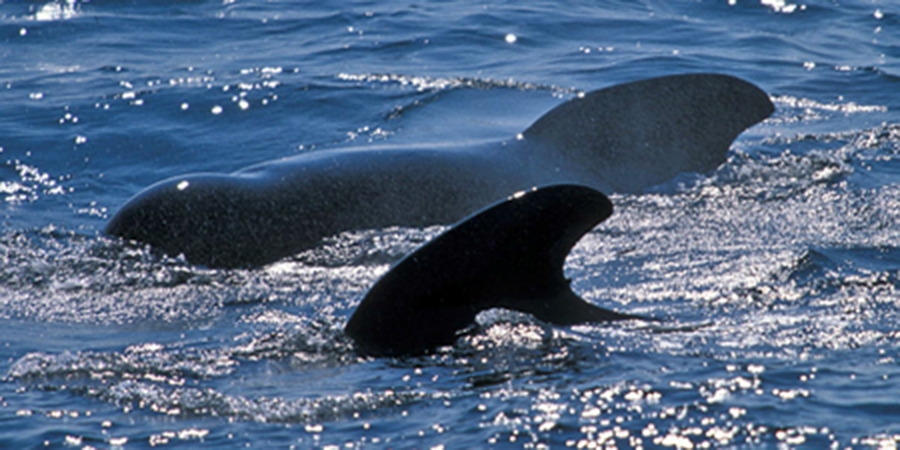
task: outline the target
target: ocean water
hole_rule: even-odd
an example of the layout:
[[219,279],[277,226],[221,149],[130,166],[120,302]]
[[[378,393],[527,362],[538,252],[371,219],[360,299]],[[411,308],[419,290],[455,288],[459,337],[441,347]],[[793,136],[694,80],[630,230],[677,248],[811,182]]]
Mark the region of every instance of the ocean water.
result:
[[[895,448],[900,440],[900,94],[900,5],[878,0],[757,0],[509,2],[283,1],[0,0],[0,447],[5,448],[703,448],[720,447]],[[710,174],[689,174],[639,195],[612,195],[617,212],[575,247],[565,267],[578,293],[604,307],[661,318],[661,324],[552,327],[522,315],[496,310],[479,317],[479,329],[435,355],[412,358],[363,358],[340,332],[365,290],[397,260],[443,228],[362,230],[328,238],[322,247],[257,270],[210,270],[100,235],[107,220],[130,196],[156,181],[187,172],[232,171],[254,163],[346,145],[413,142],[440,143],[506,138],[522,130],[547,110],[580,92],[654,76],[690,72],[721,72],[745,78],[769,92],[777,108],[772,117],[737,138],[726,163]]]

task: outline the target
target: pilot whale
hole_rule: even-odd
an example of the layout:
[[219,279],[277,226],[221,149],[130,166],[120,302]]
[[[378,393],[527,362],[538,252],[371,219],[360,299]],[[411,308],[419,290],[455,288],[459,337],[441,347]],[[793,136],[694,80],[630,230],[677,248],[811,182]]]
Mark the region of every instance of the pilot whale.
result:
[[392,267],[365,295],[345,327],[345,334],[353,340],[358,353],[374,356],[393,356],[423,354],[454,343],[462,331],[473,325],[478,312],[494,308],[510,309],[530,314],[544,322],[561,326],[644,318],[597,307],[580,298],[572,291],[563,271],[566,255],[582,236],[611,215],[614,206],[605,195],[588,187],[573,185],[555,185],[520,192],[471,216],[420,247]]
[[742,131],[769,116],[775,110],[766,93],[752,84],[730,76],[715,74],[689,74],[655,78],[619,85],[577,96],[546,113],[519,135],[502,141],[473,146],[375,146],[317,151],[252,166],[230,174],[200,173],[174,177],[150,186],[128,201],[112,218],[105,229],[105,234],[143,243],[172,256],[182,254],[193,264],[225,268],[261,266],[319,245],[322,239],[344,231],[401,226],[450,224],[517,191],[534,186],[568,183],[587,186],[605,192],[638,192],[685,172],[708,172],[722,163],[731,143]]

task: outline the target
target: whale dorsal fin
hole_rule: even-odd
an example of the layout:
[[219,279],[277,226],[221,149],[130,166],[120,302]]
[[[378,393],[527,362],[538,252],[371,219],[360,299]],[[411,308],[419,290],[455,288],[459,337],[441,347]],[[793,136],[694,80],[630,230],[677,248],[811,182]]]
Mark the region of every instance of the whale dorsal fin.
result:
[[558,185],[519,193],[464,220],[426,244],[399,262],[370,289],[347,324],[346,331],[362,353],[381,355],[421,353],[454,342],[459,331],[471,325],[479,312],[490,308],[501,307],[529,313],[544,321],[563,325],[634,318],[590,305],[573,293],[563,272],[563,264],[569,251],[583,235],[612,214],[612,204],[602,193],[586,187],[570,185]]
[[766,93],[750,83],[727,75],[707,74],[690,74],[648,79],[599,90],[571,100],[555,108],[540,118],[523,133],[525,139],[541,144],[555,152],[562,152],[575,164],[585,167],[599,184],[616,192],[638,192],[685,172],[708,172],[723,163],[731,142],[744,130],[769,116],[775,110]]

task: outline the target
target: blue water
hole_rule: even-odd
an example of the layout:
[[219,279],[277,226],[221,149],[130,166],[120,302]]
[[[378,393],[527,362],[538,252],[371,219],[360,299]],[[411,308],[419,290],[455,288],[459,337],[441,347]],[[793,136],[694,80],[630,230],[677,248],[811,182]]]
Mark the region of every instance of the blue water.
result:
[[[900,9],[895,2],[866,0],[800,2],[769,0],[503,2],[112,1],[6,1],[0,1],[0,375],[0,447],[5,448],[287,448],[522,448],[895,447],[900,438],[900,335],[900,94]],[[366,230],[334,236],[323,247],[258,270],[208,270],[100,236],[100,231],[112,213],[143,186],[185,172],[236,170],[253,163],[350,144],[419,142],[438,143],[509,137],[576,93],[643,78],[685,72],[722,72],[748,79],[770,93],[778,111],[737,139],[725,164],[711,174],[686,175],[641,195],[615,195],[616,215],[582,240],[565,266],[577,292],[599,305],[665,319],[660,325],[552,327],[498,310],[481,315],[479,330],[433,357],[363,359],[340,332],[364,291],[398,258],[439,232],[441,228]]]

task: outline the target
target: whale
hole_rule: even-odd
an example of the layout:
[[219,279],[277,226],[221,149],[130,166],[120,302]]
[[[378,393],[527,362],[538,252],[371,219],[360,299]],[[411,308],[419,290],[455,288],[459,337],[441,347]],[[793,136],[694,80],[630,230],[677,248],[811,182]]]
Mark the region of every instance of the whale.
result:
[[563,326],[624,320],[652,320],[636,315],[622,313],[592,305],[574,293],[563,271],[566,256],[581,237],[612,214],[613,205],[605,195],[591,188],[578,185],[552,185],[518,192],[506,199],[482,210],[455,225],[400,260],[369,289],[344,327],[345,334],[353,340],[356,352],[370,356],[404,356],[425,354],[450,345],[475,324],[476,316],[482,311],[499,308],[527,313],[546,323]]
[[103,233],[130,242],[149,244],[152,249],[173,256],[182,255],[189,263],[214,268],[255,268],[319,246],[323,239],[349,231],[401,226],[414,227],[451,224],[515,192],[535,186],[578,184],[606,193],[639,193],[683,173],[707,173],[723,163],[732,141],[745,130],[769,116],[775,110],[767,94],[751,83],[729,75],[701,73],[673,75],[630,82],[579,95],[553,108],[519,134],[500,141],[475,144],[420,145],[376,145],[312,151],[279,160],[260,163],[231,173],[195,173],[168,178],[137,193],[112,216]]

